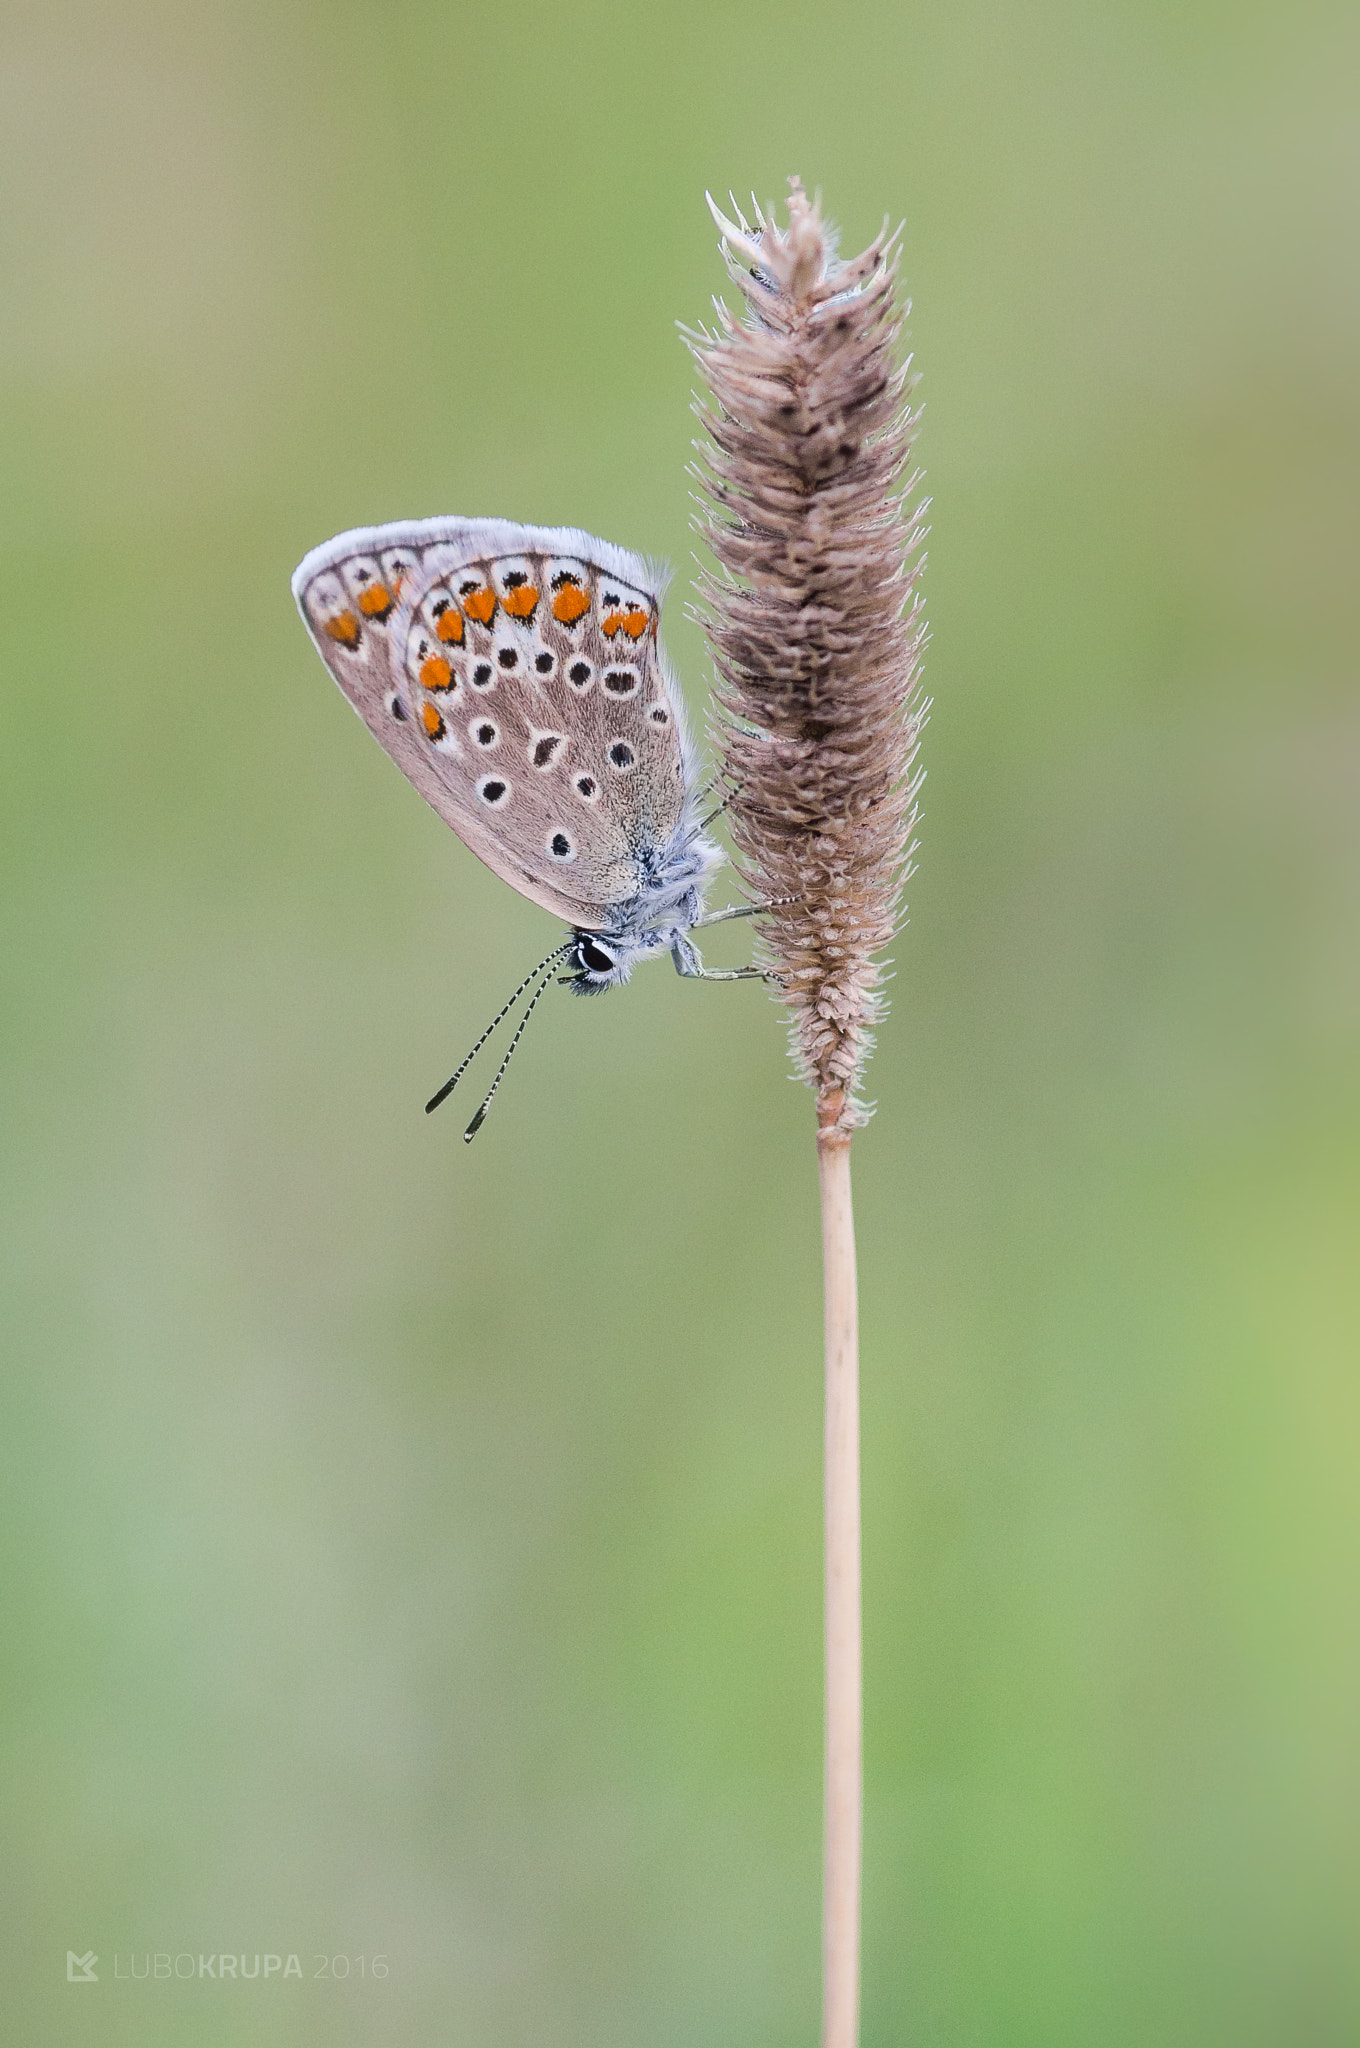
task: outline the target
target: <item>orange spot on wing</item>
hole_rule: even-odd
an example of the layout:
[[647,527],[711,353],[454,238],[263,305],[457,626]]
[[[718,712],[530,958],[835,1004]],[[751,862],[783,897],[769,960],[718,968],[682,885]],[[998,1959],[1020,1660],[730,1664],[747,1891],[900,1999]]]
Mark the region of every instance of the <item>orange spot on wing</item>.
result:
[[607,638],[613,639],[625,623],[625,614],[620,610],[613,610],[605,614],[602,623],[602,630]]
[[635,607],[625,613],[623,619],[623,627],[629,638],[635,641],[646,632],[649,622],[649,615],[647,611]]
[[489,624],[495,612],[497,600],[493,591],[484,587],[463,596],[462,603],[463,611],[476,622],[483,625]]
[[540,592],[531,584],[525,584],[508,591],[503,600],[503,607],[507,614],[518,620],[526,620],[532,617],[538,605]]
[[358,596],[358,606],[366,617],[383,620],[391,610],[394,602],[392,595],[383,583],[372,583],[363,589]]
[[360,638],[360,624],[351,611],[344,611],[325,621],[324,630],[332,639],[352,649],[357,646]]
[[430,739],[436,741],[443,737],[445,732],[444,722],[435,706],[427,702],[421,706],[421,719],[425,730]]
[[564,584],[554,597],[551,608],[554,618],[564,625],[573,625],[589,610],[590,600],[585,591],[578,584]]
[[450,605],[449,609],[442,613],[436,623],[435,631],[439,639],[447,644],[459,644],[463,641],[465,628],[463,616],[456,606]]
[[454,687],[450,663],[441,656],[432,654],[422,663],[419,673],[421,682],[426,689],[435,692],[442,692]]

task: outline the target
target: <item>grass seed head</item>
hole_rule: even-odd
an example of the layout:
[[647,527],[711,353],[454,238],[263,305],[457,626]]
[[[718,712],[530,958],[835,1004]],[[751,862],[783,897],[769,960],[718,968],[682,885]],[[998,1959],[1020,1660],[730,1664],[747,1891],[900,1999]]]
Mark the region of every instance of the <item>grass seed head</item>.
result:
[[898,350],[907,307],[898,299],[895,239],[884,231],[858,258],[840,263],[817,202],[793,178],[784,229],[757,209],[754,227],[715,212],[728,268],[745,301],[737,317],[718,302],[716,329],[687,336],[712,396],[697,408],[703,431],[697,472],[706,497],[698,528],[723,573],[700,575],[700,610],[717,668],[718,733],[727,806],[743,884],[752,899],[777,903],[765,921],[765,943],[790,1011],[795,1064],[817,1094],[821,1130],[847,1134],[870,1114],[859,1092],[874,1023],[883,1012],[883,952],[899,926],[920,778],[912,772],[926,707],[917,696],[925,626],[918,592],[925,503],[914,503],[912,377]]

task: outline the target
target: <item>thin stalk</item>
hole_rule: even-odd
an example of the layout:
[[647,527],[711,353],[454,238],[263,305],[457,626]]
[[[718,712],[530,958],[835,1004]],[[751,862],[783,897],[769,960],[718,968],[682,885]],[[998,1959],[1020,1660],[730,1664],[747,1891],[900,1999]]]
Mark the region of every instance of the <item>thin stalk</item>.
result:
[[820,1130],[818,1145],[824,1269],[825,1387],[825,1662],[822,2048],[856,2048],[858,2025],[862,1819],[862,1644],[857,1284],[850,1170],[850,1134],[832,1127]]

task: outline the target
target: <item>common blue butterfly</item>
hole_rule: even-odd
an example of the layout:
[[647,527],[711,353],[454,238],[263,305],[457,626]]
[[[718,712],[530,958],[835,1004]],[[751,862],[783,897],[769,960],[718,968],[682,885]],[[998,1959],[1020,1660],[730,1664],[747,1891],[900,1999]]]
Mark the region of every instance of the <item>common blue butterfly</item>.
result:
[[658,639],[664,576],[644,558],[578,530],[530,527],[502,520],[447,517],[348,531],[308,553],[291,579],[300,614],[331,675],[389,756],[469,849],[521,894],[569,922],[571,934],[516,991],[506,1011],[532,983],[538,983],[510,1049],[559,966],[576,994],[594,994],[627,980],[638,961],[668,952],[680,974],[719,981],[761,977],[754,967],[720,973],[705,969],[689,932],[750,908],[702,916],[705,886],[722,853],[706,834],[683,703]]

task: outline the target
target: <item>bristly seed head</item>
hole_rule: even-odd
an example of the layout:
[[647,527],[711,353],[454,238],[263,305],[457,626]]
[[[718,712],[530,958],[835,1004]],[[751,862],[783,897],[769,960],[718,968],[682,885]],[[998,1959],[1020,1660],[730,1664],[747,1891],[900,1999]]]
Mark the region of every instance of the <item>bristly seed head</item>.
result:
[[756,227],[715,214],[729,271],[746,299],[744,320],[717,305],[718,331],[687,335],[715,401],[696,408],[706,435],[696,472],[708,499],[697,526],[726,575],[702,574],[697,588],[718,676],[719,736],[733,838],[751,900],[772,901],[764,936],[792,1018],[791,1039],[798,1068],[816,1094],[824,1136],[846,1135],[871,1113],[857,1093],[881,1009],[882,953],[898,926],[920,777],[911,775],[926,707],[916,696],[925,627],[917,592],[925,503],[908,506],[919,479],[909,463],[919,412],[911,409],[910,358],[899,364],[896,347],[907,310],[897,300],[895,238],[882,233],[859,258],[839,264],[819,209],[794,178],[783,231],[756,209]]

